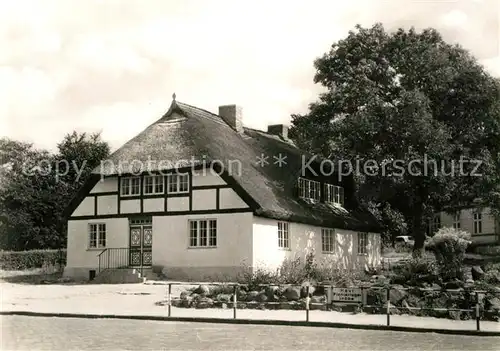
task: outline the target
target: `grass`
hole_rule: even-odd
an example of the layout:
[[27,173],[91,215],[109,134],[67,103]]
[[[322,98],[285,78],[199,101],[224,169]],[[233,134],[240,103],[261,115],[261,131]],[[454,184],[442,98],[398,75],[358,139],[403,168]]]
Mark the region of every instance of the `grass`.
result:
[[0,270],[0,281],[11,283],[26,284],[39,284],[54,283],[58,281],[58,279],[62,278],[62,270],[55,266],[47,266],[49,267],[20,270]]

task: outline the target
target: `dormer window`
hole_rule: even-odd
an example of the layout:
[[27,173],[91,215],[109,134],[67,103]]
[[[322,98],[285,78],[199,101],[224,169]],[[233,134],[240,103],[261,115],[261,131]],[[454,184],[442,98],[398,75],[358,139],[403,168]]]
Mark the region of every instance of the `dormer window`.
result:
[[326,203],[337,204],[341,206],[343,206],[344,202],[344,190],[342,187],[330,184],[325,184],[324,187],[324,195],[325,201]]
[[299,178],[298,189],[299,187],[299,197],[305,199],[313,200],[316,201],[320,201],[321,197],[320,192],[321,187],[319,182],[303,178]]

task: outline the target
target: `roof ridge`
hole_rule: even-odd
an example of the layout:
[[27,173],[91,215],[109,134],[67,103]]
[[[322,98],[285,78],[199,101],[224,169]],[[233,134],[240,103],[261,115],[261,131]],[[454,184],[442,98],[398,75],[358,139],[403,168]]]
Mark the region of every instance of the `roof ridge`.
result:
[[219,115],[204,109],[200,108],[196,106],[181,102],[177,101],[175,102],[178,104],[185,105],[185,106],[199,110],[203,112],[205,112],[217,117],[218,117],[222,119],[223,118]]

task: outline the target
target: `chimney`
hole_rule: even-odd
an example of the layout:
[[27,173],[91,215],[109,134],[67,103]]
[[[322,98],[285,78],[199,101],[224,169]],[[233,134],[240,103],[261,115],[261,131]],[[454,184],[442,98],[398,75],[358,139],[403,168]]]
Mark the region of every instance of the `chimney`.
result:
[[219,116],[230,126],[239,133],[243,133],[242,113],[242,109],[240,106],[234,105],[229,105],[219,106]]
[[283,124],[277,124],[275,125],[269,125],[268,128],[268,134],[276,135],[279,136],[284,139],[288,139],[288,126],[287,126]]

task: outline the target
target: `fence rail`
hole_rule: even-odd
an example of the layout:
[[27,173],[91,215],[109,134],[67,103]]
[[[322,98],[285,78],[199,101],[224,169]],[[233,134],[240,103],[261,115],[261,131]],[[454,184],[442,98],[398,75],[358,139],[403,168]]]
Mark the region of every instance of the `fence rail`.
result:
[[[500,292],[496,291],[478,290],[442,289],[407,287],[398,287],[397,290],[430,292],[434,291],[439,292],[445,292],[461,294],[467,294],[473,298],[474,304],[469,308],[449,308],[427,307],[401,307],[391,304],[390,293],[395,288],[389,287],[364,286],[344,288],[346,287],[337,287],[333,285],[323,284],[314,285],[314,288],[323,288],[325,291],[337,289],[360,289],[363,298],[361,302],[335,301],[330,301],[331,293],[326,303],[311,302],[310,286],[287,284],[260,284],[257,286],[261,288],[268,287],[291,287],[306,288],[305,307],[305,321],[310,322],[310,316],[311,306],[326,306],[327,310],[331,310],[340,305],[350,305],[357,306],[362,313],[365,308],[370,308],[385,309],[386,323],[387,327],[391,325],[392,308],[401,308],[405,310],[422,311],[434,311],[449,312],[453,311],[468,312],[474,314],[475,330],[481,331],[481,314],[486,312],[489,313],[500,312],[481,307],[481,299],[486,294],[490,294],[500,298]],[[232,302],[227,303],[233,310],[233,319],[237,319],[238,302],[238,295],[239,289],[246,286],[245,284],[213,282],[169,282],[166,294],[166,302],[168,317],[172,317],[172,301],[183,301],[180,297],[172,298],[172,286],[190,286],[203,285],[211,287],[218,286],[232,287]],[[385,290],[386,301],[384,303],[385,306],[366,304],[363,292],[366,293],[370,290]],[[265,302],[266,305],[276,305],[284,302]],[[248,301],[241,301],[241,303],[248,303]]]
[[105,248],[102,252],[98,254],[98,274],[107,269],[123,268],[128,267],[129,263],[129,248]]

